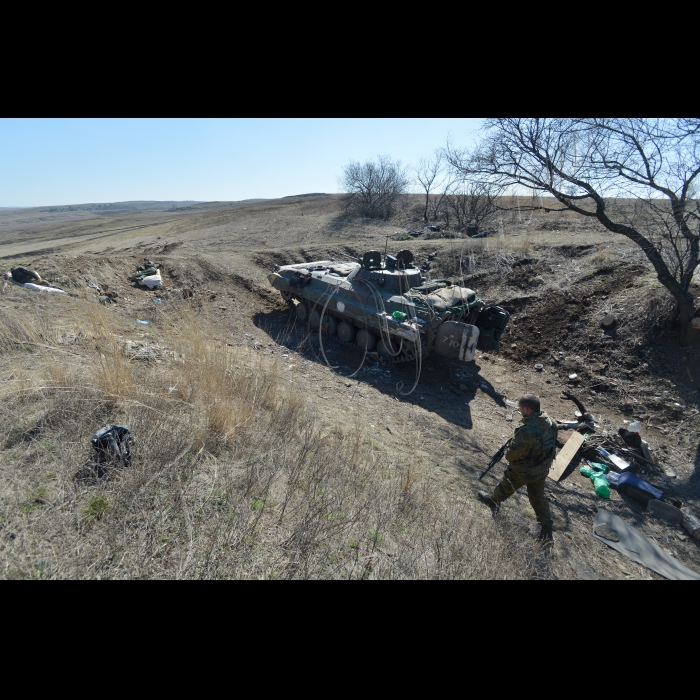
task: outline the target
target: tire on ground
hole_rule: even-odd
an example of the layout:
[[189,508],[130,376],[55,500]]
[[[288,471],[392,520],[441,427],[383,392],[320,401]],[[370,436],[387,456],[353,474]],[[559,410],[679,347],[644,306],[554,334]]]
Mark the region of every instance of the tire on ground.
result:
[[308,307],[305,302],[301,302],[295,306],[295,312],[298,319],[302,322],[306,322],[309,316],[309,311]]
[[338,325],[337,330],[337,334],[339,339],[344,342],[351,343],[354,341],[355,335],[355,328],[351,324],[346,321],[341,321]]
[[372,332],[367,329],[362,329],[357,333],[356,342],[360,349],[364,351],[366,349],[369,353],[375,349],[377,342],[377,338]]

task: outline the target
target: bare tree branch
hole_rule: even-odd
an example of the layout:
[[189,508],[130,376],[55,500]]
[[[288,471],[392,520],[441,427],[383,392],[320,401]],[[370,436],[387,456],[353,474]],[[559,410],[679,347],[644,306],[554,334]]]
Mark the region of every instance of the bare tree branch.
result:
[[338,182],[341,190],[344,194],[341,200],[343,208],[356,214],[370,218],[388,219],[394,211],[398,200],[407,192],[410,181],[407,168],[403,167],[400,161],[394,161],[388,156],[379,155],[376,161],[367,161],[363,164],[351,160],[344,168]]
[[554,197],[565,208],[584,216],[597,218],[608,230],[625,236],[640,246],[653,266],[660,281],[674,297],[679,311],[682,344],[694,343],[697,332],[692,329],[693,299],[688,289],[699,262],[700,220],[697,196],[700,173],[700,119],[491,118],[487,120],[487,136],[474,152],[469,152],[448,144],[447,161],[465,176],[482,179],[502,186],[523,186]]

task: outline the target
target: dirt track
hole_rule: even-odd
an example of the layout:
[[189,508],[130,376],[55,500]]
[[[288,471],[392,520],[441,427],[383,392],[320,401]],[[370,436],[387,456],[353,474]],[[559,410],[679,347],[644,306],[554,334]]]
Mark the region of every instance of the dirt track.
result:
[[[624,421],[642,420],[655,459],[666,467],[668,474],[643,475],[685,503],[700,507],[699,404],[700,352],[678,350],[674,338],[657,336],[650,341],[644,321],[664,301],[650,267],[635,249],[571,218],[503,222],[503,234],[476,241],[442,239],[387,243],[389,248],[410,247],[420,262],[430,252],[438,252],[431,276],[459,276],[483,298],[499,303],[512,314],[500,354],[479,353],[475,364],[467,367],[431,356],[424,364],[417,390],[406,396],[415,379],[416,366],[387,367],[368,361],[354,379],[349,379],[361,358],[329,342],[326,351],[337,370],[327,367],[305,329],[296,327],[280,298],[266,280],[272,266],[384,248],[397,226],[340,217],[334,197],[301,198],[242,205],[198,205],[174,212],[148,212],[65,222],[14,221],[3,228],[0,249],[7,268],[18,264],[34,268],[73,295],[89,300],[98,294],[85,285],[85,277],[120,294],[110,310],[127,333],[136,317],[153,321],[141,338],[157,338],[160,320],[188,287],[200,312],[216,319],[223,339],[232,344],[245,344],[285,365],[290,376],[315,400],[320,416],[330,424],[343,420],[343,406],[357,404],[365,417],[367,435],[392,453],[403,453],[408,432],[422,448],[410,456],[423,462],[434,482],[460,500],[473,500],[480,485],[475,478],[516,424],[519,416],[507,403],[528,391],[539,395],[547,413],[560,420],[573,420],[574,405],[560,398],[562,388],[574,389],[596,418],[597,430],[615,434]],[[557,536],[555,554],[563,576],[612,578],[657,576],[605,547],[591,536],[594,508],[601,504],[588,480],[575,470],[559,483],[548,482]],[[700,571],[700,548],[680,528],[668,526],[644,513],[636,503],[614,492],[606,507],[640,529],[689,566]],[[131,285],[127,278],[145,254],[163,265],[164,289],[152,293]],[[526,494],[518,493],[505,507],[526,526],[535,524]],[[2,302],[33,303],[23,290],[10,289]],[[600,329],[602,315],[612,312],[620,321],[612,333]],[[497,466],[483,483],[493,486],[503,469]],[[579,379],[574,387],[566,377],[575,371]]]

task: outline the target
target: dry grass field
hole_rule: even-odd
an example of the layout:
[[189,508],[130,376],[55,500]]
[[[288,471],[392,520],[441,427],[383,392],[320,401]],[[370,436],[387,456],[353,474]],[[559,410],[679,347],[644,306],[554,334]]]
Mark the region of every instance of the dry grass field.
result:
[[[593,513],[601,501],[578,471],[547,487],[556,523],[554,552],[542,552],[528,532],[536,524],[525,492],[512,497],[496,520],[475,498],[478,474],[515,425],[507,402],[530,390],[540,395],[546,411],[559,420],[572,419],[574,406],[559,396],[573,370],[582,378],[575,391],[594,415],[600,432],[616,433],[623,420],[640,419],[654,455],[666,472],[645,476],[693,508],[699,506],[698,350],[681,351],[658,323],[669,305],[648,264],[635,248],[570,215],[512,213],[499,221],[495,235],[482,239],[441,238],[398,242],[391,236],[411,221],[365,222],[341,214],[335,195],[236,203],[195,203],[186,206],[110,211],[0,211],[0,256],[5,266],[30,266],[68,292],[67,296],[44,295],[9,285],[0,297],[0,576],[4,578],[659,578],[592,538]],[[350,379],[362,359],[330,342],[325,349],[339,369],[330,370],[305,328],[298,328],[266,278],[273,265],[354,254],[388,245],[390,252],[409,246],[419,261],[436,251],[431,276],[460,278],[484,298],[504,306],[513,316],[499,355],[481,352],[471,367],[429,356],[415,392],[405,397],[396,385],[413,386],[415,366],[385,367],[369,361]],[[132,466],[98,480],[75,479],[91,455],[90,436],[105,423],[128,423],[134,438]],[[614,491],[606,507],[643,531],[688,566],[700,572],[699,547],[683,530],[653,519],[633,502]],[[164,288],[149,292],[127,280],[145,254],[163,265]],[[118,294],[115,303],[104,307],[85,278]],[[600,318],[612,312],[620,322],[613,334],[600,330]],[[500,465],[483,482],[491,488],[503,471]]]

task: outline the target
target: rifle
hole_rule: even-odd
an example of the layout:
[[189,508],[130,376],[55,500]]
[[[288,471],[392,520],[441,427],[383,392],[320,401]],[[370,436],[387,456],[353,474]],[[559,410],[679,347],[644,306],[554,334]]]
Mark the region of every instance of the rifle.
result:
[[485,471],[479,476],[478,480],[481,480],[490,470],[494,466],[502,459],[504,455],[508,445],[511,439],[505,442],[493,456],[490,461]]

